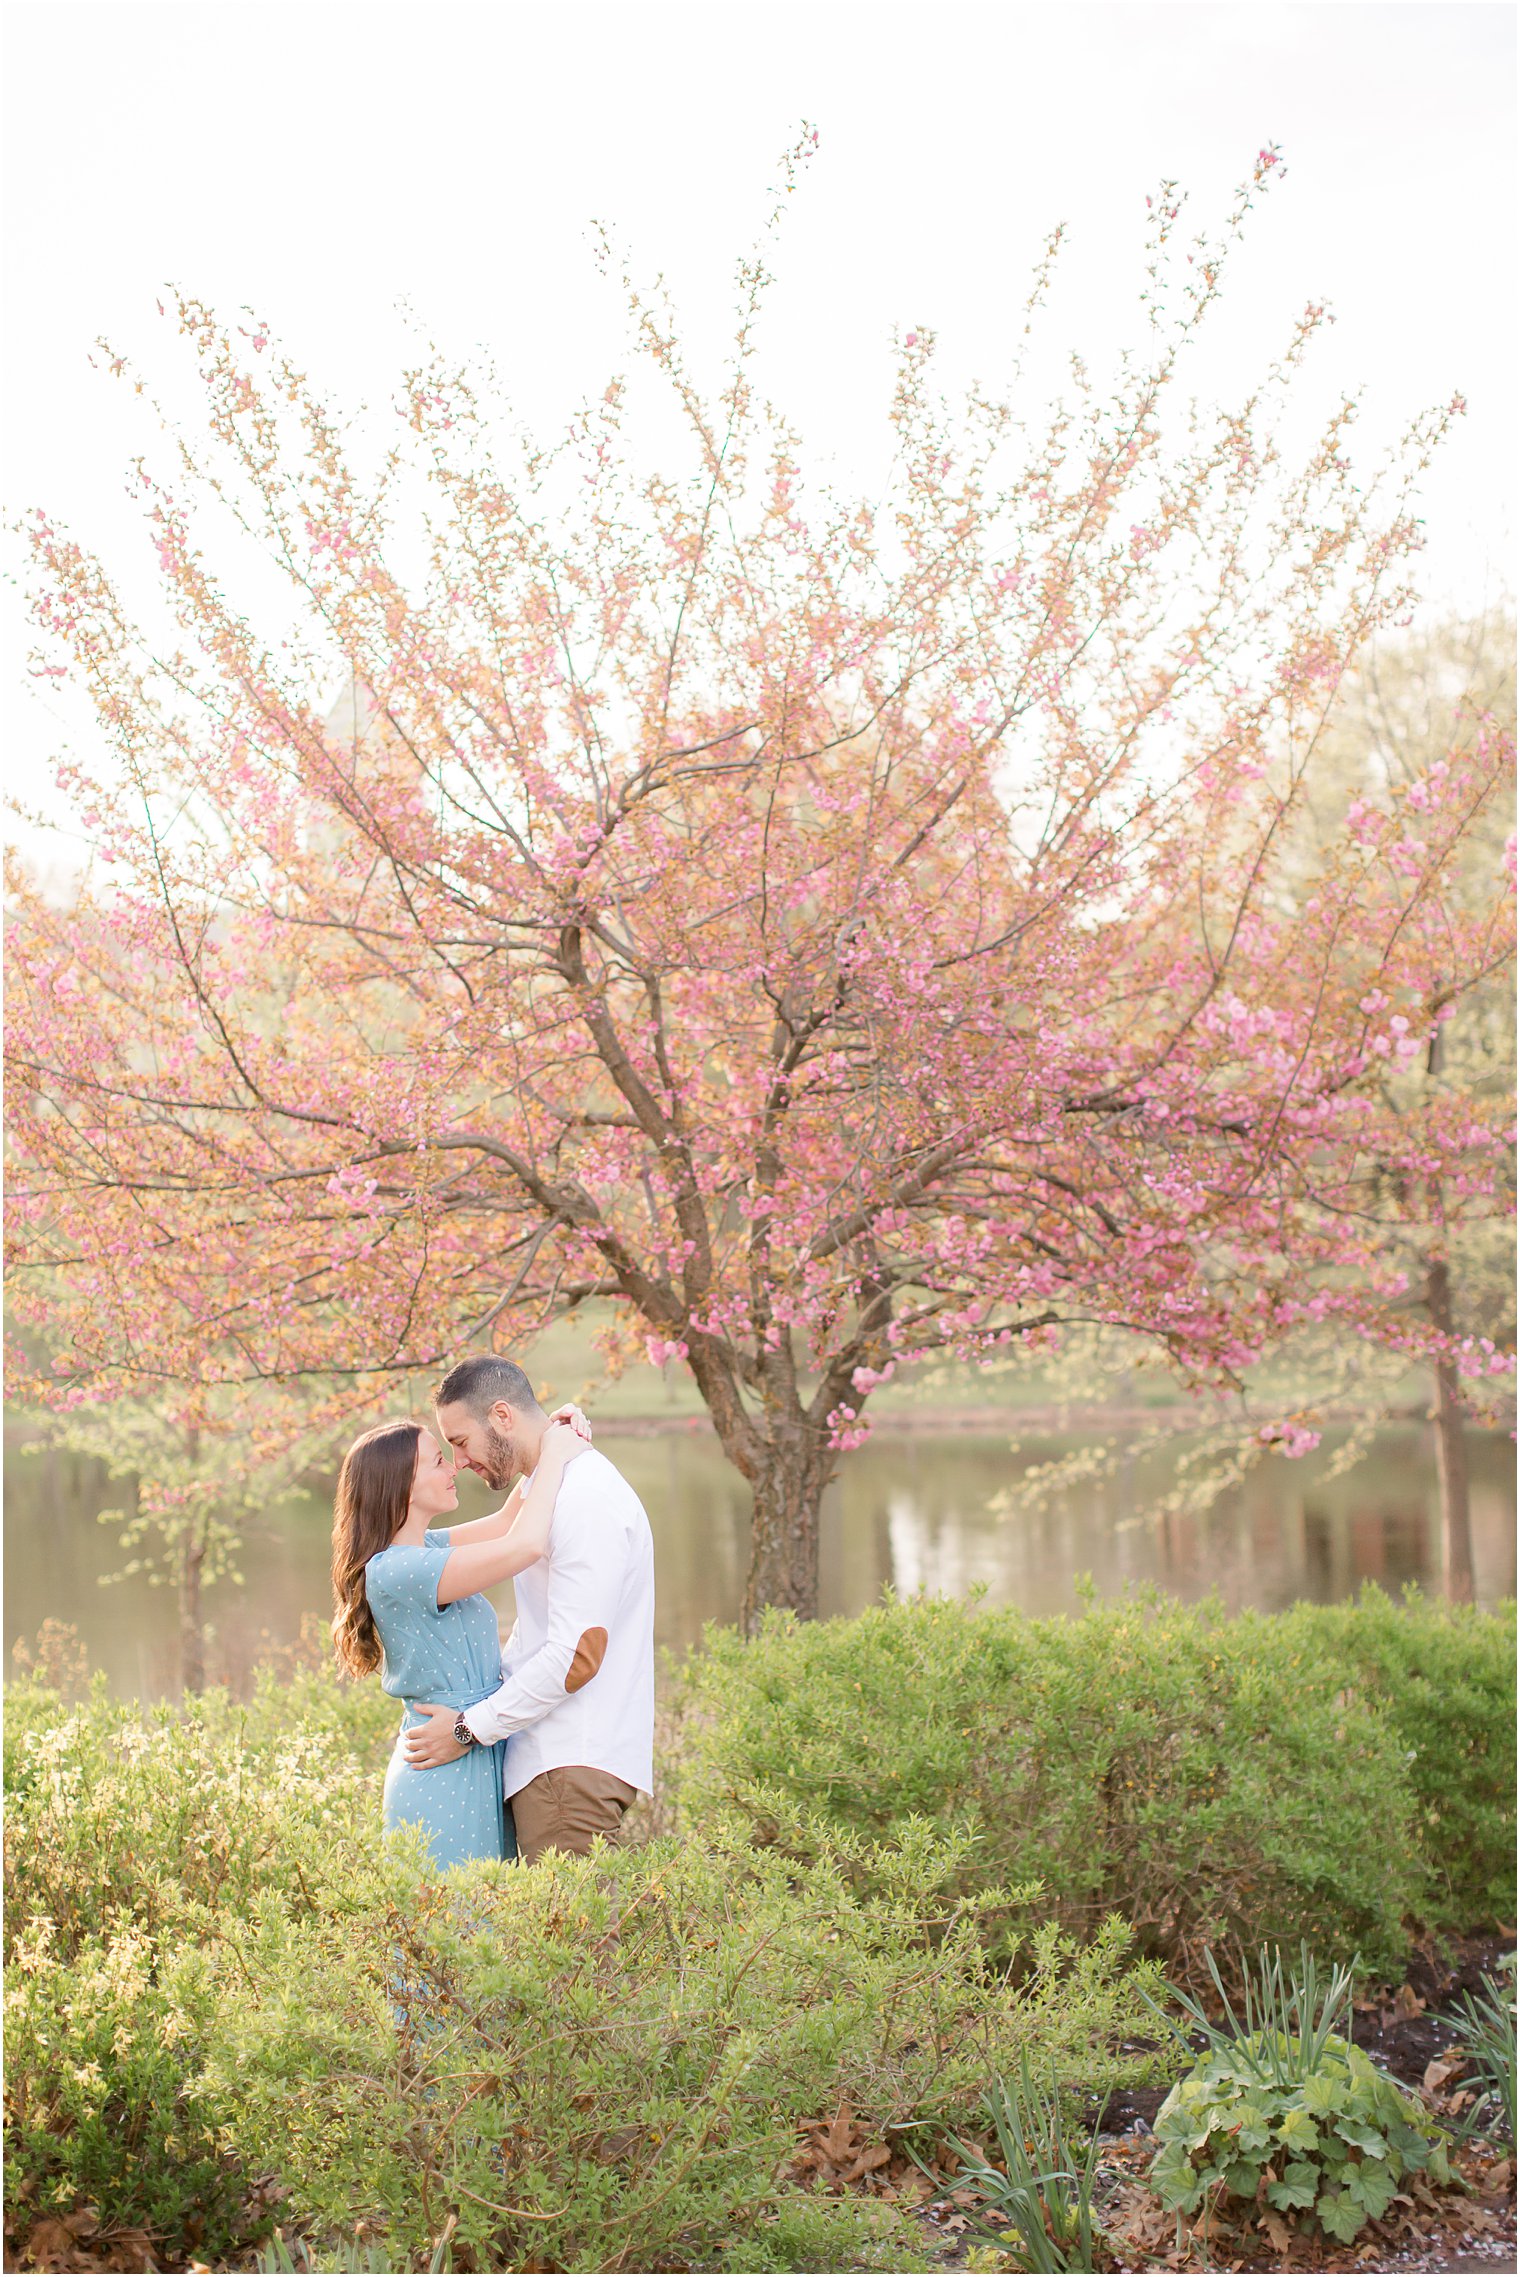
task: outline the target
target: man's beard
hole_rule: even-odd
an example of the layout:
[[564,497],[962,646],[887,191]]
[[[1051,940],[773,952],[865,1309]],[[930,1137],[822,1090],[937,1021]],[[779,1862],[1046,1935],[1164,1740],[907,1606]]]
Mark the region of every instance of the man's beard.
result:
[[487,1422],[483,1426],[487,1444],[481,1466],[488,1485],[495,1491],[504,1490],[511,1486],[519,1466],[512,1440],[498,1430],[493,1423]]

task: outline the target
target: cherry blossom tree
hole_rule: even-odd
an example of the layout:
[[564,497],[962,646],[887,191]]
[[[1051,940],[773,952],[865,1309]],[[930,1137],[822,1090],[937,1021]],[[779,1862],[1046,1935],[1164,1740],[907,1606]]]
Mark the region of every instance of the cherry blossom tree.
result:
[[[1457,406],[1418,420],[1382,470],[1353,469],[1349,401],[1296,456],[1282,438],[1323,309],[1309,306],[1245,403],[1190,408],[1176,386],[1276,152],[1264,151],[1219,235],[1185,240],[1171,185],[1152,202],[1138,347],[1102,382],[1081,365],[1038,426],[1023,376],[954,404],[935,385],[931,336],[902,335],[882,495],[859,500],[807,480],[800,443],[758,396],[754,362],[771,239],[740,266],[735,352],[718,393],[704,392],[662,299],[623,279],[642,371],[669,388],[685,442],[657,466],[642,448],[638,391],[614,381],[556,446],[505,445],[489,388],[429,348],[406,377],[393,434],[373,464],[259,321],[229,326],[184,296],[172,308],[204,386],[205,430],[176,427],[174,471],[136,470],[167,602],[163,630],[131,622],[103,566],[43,512],[32,521],[39,670],[90,699],[88,751],[61,764],[96,856],[70,907],[14,872],[8,1053],[13,1119],[12,1248],[25,1373],[55,1406],[149,1393],[191,1405],[318,1382],[321,1412],[372,1406],[472,1346],[520,1350],[555,1316],[610,1303],[608,1350],[688,1367],[755,1504],[746,1624],[768,1604],[816,1610],[819,1498],[878,1386],[930,1354],[976,1363],[1095,1323],[1150,1339],[1187,1382],[1233,1383],[1309,1317],[1475,1376],[1504,1358],[1406,1311],[1376,1233],[1369,1178],[1438,1179],[1449,1212],[1489,1212],[1502,1194],[1503,1118],[1492,1102],[1432,1090],[1393,1113],[1384,1074],[1428,1052],[1447,1012],[1510,954],[1508,896],[1449,890],[1463,846],[1503,794],[1511,750],[1495,732],[1349,811],[1303,866],[1302,814],[1335,688],[1361,647],[1411,609],[1412,490]],[[1035,329],[1059,237],[1037,269],[1024,329]],[[1310,1433],[1288,1416],[1272,1428],[1289,1453]]]

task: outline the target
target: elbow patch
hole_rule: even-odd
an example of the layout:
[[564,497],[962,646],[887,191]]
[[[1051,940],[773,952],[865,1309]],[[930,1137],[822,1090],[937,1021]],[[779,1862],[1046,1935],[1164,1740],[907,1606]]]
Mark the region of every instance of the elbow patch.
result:
[[594,1627],[582,1632],[565,1678],[566,1693],[573,1693],[584,1687],[595,1675],[601,1666],[607,1648],[608,1632],[603,1627]]

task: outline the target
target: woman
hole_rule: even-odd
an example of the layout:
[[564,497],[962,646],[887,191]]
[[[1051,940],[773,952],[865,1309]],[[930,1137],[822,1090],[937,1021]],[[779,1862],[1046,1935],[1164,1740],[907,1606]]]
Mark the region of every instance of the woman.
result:
[[[496,1614],[482,1592],[519,1573],[547,1551],[552,1514],[564,1468],[590,1439],[583,1415],[572,1407],[556,1411],[531,1480],[518,1482],[498,1512],[446,1530],[433,1522],[458,1504],[453,1455],[413,1421],[380,1425],[361,1436],[345,1455],[336,1490],[332,1566],[335,1612],[331,1630],[340,1663],[354,1676],[380,1669],[383,1689],[404,1701],[445,1701],[462,1710],[489,1696],[503,1681]],[[472,1747],[458,1762],[423,1770],[405,1763],[399,1734],[384,1785],[384,1826],[420,1828],[439,1869],[481,1858],[516,1858],[516,1846],[503,1800],[503,1744]],[[416,1721],[408,1704],[400,1731]]]

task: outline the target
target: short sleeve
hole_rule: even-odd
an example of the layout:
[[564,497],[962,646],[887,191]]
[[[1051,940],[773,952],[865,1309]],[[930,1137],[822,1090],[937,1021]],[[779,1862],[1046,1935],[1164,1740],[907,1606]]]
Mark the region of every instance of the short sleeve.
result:
[[437,1596],[438,1585],[451,1552],[446,1542],[421,1545],[396,1545],[378,1554],[367,1563],[365,1575],[366,1595],[372,1613],[376,1619],[412,1612],[442,1613]]

